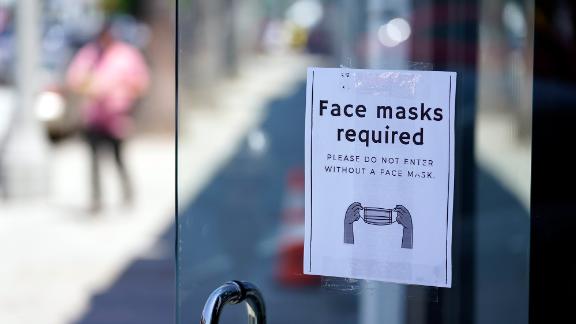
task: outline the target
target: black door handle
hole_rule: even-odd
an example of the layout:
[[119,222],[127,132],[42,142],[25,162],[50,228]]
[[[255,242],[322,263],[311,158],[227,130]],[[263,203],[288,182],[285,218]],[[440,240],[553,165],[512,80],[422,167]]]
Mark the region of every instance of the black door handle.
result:
[[251,283],[243,281],[229,281],[216,289],[211,293],[206,302],[202,311],[201,324],[217,324],[224,305],[229,304],[237,304],[246,301],[249,324],[266,324],[265,307],[263,298],[257,287]]

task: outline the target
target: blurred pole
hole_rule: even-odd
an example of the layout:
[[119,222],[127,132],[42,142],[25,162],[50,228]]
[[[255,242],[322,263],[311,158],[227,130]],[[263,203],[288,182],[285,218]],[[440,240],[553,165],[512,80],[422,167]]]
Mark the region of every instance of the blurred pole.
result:
[[[379,29],[394,18],[408,18],[412,10],[410,1],[394,0],[383,1],[377,0],[366,0],[366,24],[368,39],[367,67],[374,69],[408,69],[409,42],[402,42],[390,47],[386,46],[380,41]],[[399,324],[405,322],[406,296],[406,285],[381,283],[366,281],[360,296],[360,305],[359,324],[378,324],[382,323]]]
[[16,10],[16,37],[17,51],[15,56],[16,80],[16,107],[4,159],[5,169],[4,168],[5,195],[9,198],[24,198],[41,196],[47,192],[47,142],[41,126],[34,113],[34,103],[38,89],[38,83],[40,76],[39,64],[40,42],[40,0],[18,0]]
[[225,63],[226,69],[225,73],[230,76],[237,76],[238,72],[238,55],[236,33],[237,24],[236,20],[237,8],[237,3],[233,0],[224,0],[224,12],[223,14],[226,19],[224,25],[224,44],[223,46],[225,58]]
[[16,26],[17,46],[16,79],[19,98],[20,111],[19,115],[24,121],[33,119],[33,114],[32,109],[36,88],[34,76],[38,76],[38,56],[40,39],[39,32],[38,10],[39,0],[18,0],[16,12]]
[[367,34],[369,38],[368,42],[367,63],[369,68],[380,69],[409,69],[408,56],[410,52],[410,41],[405,41],[394,44],[385,45],[381,39],[381,28],[390,21],[395,18],[401,18],[408,19],[411,13],[412,9],[411,1],[399,0],[389,0],[385,1],[377,0],[367,0]]
[[405,323],[405,289],[401,284],[385,283],[367,280],[363,282],[360,298],[360,302],[359,323],[364,324],[382,324],[380,323],[400,324]]

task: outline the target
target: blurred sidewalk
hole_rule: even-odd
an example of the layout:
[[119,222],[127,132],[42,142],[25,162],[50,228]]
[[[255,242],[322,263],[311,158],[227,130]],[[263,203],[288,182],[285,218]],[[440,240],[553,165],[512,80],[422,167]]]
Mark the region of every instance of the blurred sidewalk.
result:
[[0,270],[0,323],[66,323],[86,309],[90,295],[107,287],[140,251],[144,250],[156,239],[172,220],[174,201],[174,139],[170,136],[135,137],[127,146],[126,160],[135,187],[135,200],[132,207],[121,206],[118,178],[110,163],[104,163],[103,174],[104,209],[100,214],[92,215],[87,212],[89,193],[88,149],[79,139],[54,146],[51,157],[51,196],[42,201],[3,201],[0,205],[0,256],[2,260]]
[[[166,304],[174,301],[165,295],[170,291],[175,294],[171,257],[174,253],[173,242],[166,230],[174,225],[174,161],[175,153],[173,136],[138,136],[127,143],[126,162],[134,183],[135,201],[131,208],[121,206],[118,180],[110,161],[102,167],[104,211],[95,216],[85,213],[89,195],[88,150],[80,140],[66,142],[54,147],[51,158],[51,177],[52,193],[48,199],[32,202],[24,201],[0,202],[0,323],[129,323],[158,322],[159,318],[150,317],[153,294]],[[305,75],[305,67],[313,61],[302,56],[280,56],[276,57],[260,57],[246,63],[236,78],[223,82],[213,89],[212,101],[208,103],[185,100],[188,104],[193,103],[193,109],[183,105],[180,122],[179,198],[181,204],[187,204],[197,196],[218,170],[237,150],[241,140],[263,117],[267,101],[292,90]],[[206,142],[205,130],[219,130]],[[165,260],[154,264],[151,272],[150,263],[142,260]],[[163,305],[162,311],[169,309],[173,313],[172,305]],[[157,281],[152,275],[163,275]],[[104,302],[99,296],[108,296]],[[144,290],[135,290],[140,285]]]

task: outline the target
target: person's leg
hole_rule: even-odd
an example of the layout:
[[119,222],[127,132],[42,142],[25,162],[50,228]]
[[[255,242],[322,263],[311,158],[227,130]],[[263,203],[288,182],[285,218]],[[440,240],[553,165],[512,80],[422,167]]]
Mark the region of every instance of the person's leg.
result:
[[90,171],[91,191],[90,212],[98,212],[101,208],[101,186],[99,158],[99,154],[101,143],[101,137],[96,131],[92,130],[87,130],[85,135],[89,147],[90,153]]
[[121,182],[124,198],[124,202],[131,205],[133,197],[132,187],[129,175],[124,161],[123,154],[123,140],[114,138],[111,139],[114,155],[115,160],[121,180]]

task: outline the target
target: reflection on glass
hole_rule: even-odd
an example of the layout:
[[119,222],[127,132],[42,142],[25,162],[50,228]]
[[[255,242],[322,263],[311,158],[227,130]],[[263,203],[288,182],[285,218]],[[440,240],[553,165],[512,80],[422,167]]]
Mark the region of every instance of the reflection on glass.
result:
[[[270,323],[293,323],[520,323],[527,322],[527,295],[530,158],[531,87],[530,32],[533,27],[531,2],[501,1],[462,2],[346,1],[298,1],[241,2],[212,8],[207,1],[180,2],[179,154],[178,277],[178,318],[180,323],[196,322],[208,293],[225,281],[236,279],[254,282],[264,294]],[[458,165],[454,236],[454,280],[452,289],[406,286],[351,279],[302,276],[304,221],[304,87],[305,65],[403,69],[418,68],[458,71],[457,161]],[[390,209],[364,208],[364,219],[377,225],[394,223],[396,214]],[[222,323],[232,323],[244,319],[244,309],[231,307],[223,312]]]

